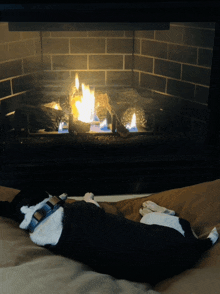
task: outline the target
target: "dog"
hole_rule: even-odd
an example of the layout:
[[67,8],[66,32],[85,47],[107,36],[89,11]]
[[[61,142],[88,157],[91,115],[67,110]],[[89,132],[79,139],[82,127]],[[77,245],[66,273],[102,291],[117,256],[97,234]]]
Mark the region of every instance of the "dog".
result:
[[0,201],[0,215],[17,221],[20,228],[28,232],[33,242],[48,249],[56,254],[70,258],[85,264],[95,271],[120,279],[125,279],[137,282],[148,282],[154,285],[163,280],[178,274],[194,266],[205,251],[209,250],[217,241],[219,236],[215,226],[206,239],[199,239],[192,230],[188,221],[175,216],[175,212],[161,207],[150,201],[145,202],[140,212],[143,216],[139,223],[114,214],[106,212],[95,200],[93,193],[86,193],[83,201],[76,201],[72,203],[66,203],[67,195],[53,196],[44,191],[27,189],[19,192],[11,202]]

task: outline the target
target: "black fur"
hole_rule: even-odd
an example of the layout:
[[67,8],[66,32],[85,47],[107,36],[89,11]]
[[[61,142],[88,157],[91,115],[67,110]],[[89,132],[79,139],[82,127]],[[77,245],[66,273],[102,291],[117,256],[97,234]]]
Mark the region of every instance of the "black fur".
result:
[[[187,220],[180,219],[181,224],[186,233],[186,237],[174,229],[155,225],[147,225],[129,220],[120,216],[107,213],[95,205],[84,201],[79,201],[72,204],[64,204],[64,210],[63,229],[61,237],[57,245],[53,246],[50,245],[44,246],[55,253],[83,262],[96,271],[109,274],[117,278],[123,279],[127,279],[140,282],[148,282],[153,285],[164,279],[172,276],[194,266],[204,252],[213,246],[209,239],[199,240],[194,237],[191,231],[190,225]],[[20,192],[11,203],[5,202],[0,202],[0,215],[14,219],[20,223],[23,219],[23,214],[20,213],[20,208],[24,205],[32,206],[38,203],[48,197],[48,193],[28,190]]]

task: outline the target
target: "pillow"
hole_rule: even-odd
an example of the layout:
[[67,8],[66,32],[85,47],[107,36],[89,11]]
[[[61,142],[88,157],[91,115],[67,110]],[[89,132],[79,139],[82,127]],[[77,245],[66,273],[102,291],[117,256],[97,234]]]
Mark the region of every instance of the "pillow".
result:
[[[124,200],[114,204],[115,207],[122,212],[124,216],[135,221],[139,221],[141,217],[139,210],[143,202],[147,200],[150,200],[160,205],[173,210],[181,217],[188,220],[198,236],[202,238],[207,236],[211,229],[216,225],[219,233],[220,233],[220,180],[216,180],[211,182],[207,182],[187,187],[162,192],[146,197],[128,200]],[[177,276],[162,282],[155,287],[155,290],[161,293],[174,294],[188,294],[192,293],[196,294],[219,293],[220,285],[220,240],[213,248],[206,252],[196,266],[192,269],[188,270]]]
[[211,182],[207,182],[191,186],[170,190],[163,192],[158,193],[140,198],[125,200],[120,201],[113,204],[124,216],[135,221],[140,221],[141,217],[139,210],[143,202],[147,200],[150,200],[162,206],[166,207],[175,211],[177,215],[189,221],[192,227],[194,228],[197,235],[205,234],[213,227],[220,223],[220,180],[216,180]]

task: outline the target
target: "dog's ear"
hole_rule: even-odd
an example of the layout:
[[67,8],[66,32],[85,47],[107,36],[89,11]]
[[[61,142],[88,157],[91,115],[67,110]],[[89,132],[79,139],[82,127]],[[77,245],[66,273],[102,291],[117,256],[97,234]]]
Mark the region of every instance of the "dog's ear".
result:
[[32,206],[42,201],[46,198],[48,198],[48,196],[47,192],[41,189],[33,187],[28,187],[30,188],[23,189],[19,192],[13,200],[12,203],[15,208],[19,210],[23,206]]
[[29,209],[28,206],[22,206],[20,210],[23,214],[26,214],[27,213]]
[[49,193],[50,192],[45,191],[50,199],[51,198],[53,197],[54,196]]
[[59,198],[63,199],[61,200],[66,200],[68,196],[66,193],[64,193],[60,195]]

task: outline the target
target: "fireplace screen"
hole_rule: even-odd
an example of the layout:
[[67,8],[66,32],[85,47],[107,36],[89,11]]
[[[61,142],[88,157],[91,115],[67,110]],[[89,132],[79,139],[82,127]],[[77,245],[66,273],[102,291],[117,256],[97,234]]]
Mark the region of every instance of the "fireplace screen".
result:
[[68,24],[63,24],[62,30],[53,27],[52,23],[43,28],[33,22],[28,30],[28,24],[16,23],[0,23],[0,32],[2,41],[0,66],[1,112],[1,127],[5,137],[9,134],[48,135],[69,135],[73,136],[87,134],[113,135],[123,137],[161,133],[178,133],[202,135],[206,133],[208,114],[208,99],[215,29],[215,23],[152,23],[145,28],[127,29],[124,25],[123,30],[115,29],[92,30],[78,26],[79,30],[71,30]]

